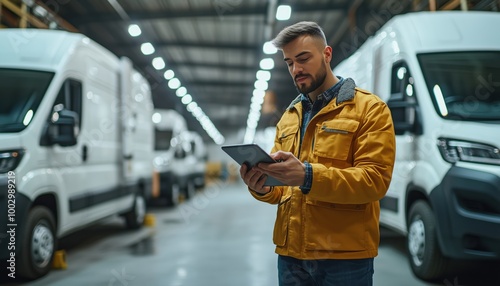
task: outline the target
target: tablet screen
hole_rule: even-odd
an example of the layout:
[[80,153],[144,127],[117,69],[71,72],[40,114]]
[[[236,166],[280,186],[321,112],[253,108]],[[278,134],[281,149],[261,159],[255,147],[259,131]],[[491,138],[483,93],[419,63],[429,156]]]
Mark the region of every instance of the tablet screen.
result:
[[[275,163],[276,161],[270,157],[270,155],[259,146],[256,144],[237,144],[233,145],[226,145],[221,147],[223,151],[224,151],[236,161],[239,165],[246,164],[251,168],[258,163],[262,162],[265,163]],[[272,177],[268,176],[264,185],[269,186],[281,186],[285,185],[285,184]]]

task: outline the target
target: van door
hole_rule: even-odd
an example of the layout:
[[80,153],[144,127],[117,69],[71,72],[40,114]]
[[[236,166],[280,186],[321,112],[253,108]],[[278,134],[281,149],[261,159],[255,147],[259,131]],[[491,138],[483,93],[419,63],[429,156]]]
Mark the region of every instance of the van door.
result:
[[386,195],[381,201],[381,220],[385,223],[404,231],[406,227],[405,206],[405,194],[407,187],[411,181],[410,173],[415,166],[416,146],[416,136],[422,133],[414,84],[414,80],[407,64],[403,61],[398,61],[392,67],[390,81],[390,95],[387,103],[392,113],[396,136],[396,159],[391,184]]
[[120,205],[132,205],[133,198],[130,192],[122,187],[121,178],[121,154],[120,131],[121,127],[120,120],[121,107],[119,97],[119,68],[117,59],[113,57],[106,57],[90,49],[81,64],[86,67],[86,85],[84,102],[89,107],[83,112],[84,120],[89,124],[85,130],[88,141],[88,152],[87,173],[90,179],[87,185],[89,185],[90,215],[93,220],[96,220],[125,211]]
[[82,82],[79,75],[73,75],[64,80],[52,107],[52,111],[49,116],[47,124],[53,121],[55,114],[63,110],[68,110],[77,114],[77,123],[75,127],[78,128],[76,141],[76,145],[68,146],[52,145],[48,146],[45,159],[46,164],[50,169],[58,174],[61,182],[53,182],[58,188],[58,197],[60,204],[60,232],[71,229],[89,221],[87,203],[88,205],[86,182],[90,179],[86,175],[85,163],[87,159],[87,145],[80,132],[85,125],[82,121]]

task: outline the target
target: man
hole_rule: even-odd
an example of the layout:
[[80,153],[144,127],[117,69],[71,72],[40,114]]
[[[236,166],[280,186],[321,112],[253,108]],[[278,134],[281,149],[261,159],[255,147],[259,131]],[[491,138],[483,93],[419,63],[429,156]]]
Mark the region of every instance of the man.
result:
[[[279,204],[273,238],[278,256],[279,285],[342,285],[351,286],[373,284],[373,259],[378,253],[380,200],[388,189],[392,174],[395,156],[395,136],[390,110],[381,99],[367,91],[357,88],[351,78],[336,77],[331,71],[332,49],[327,43],[322,29],[314,22],[301,22],[286,28],[273,40],[273,44],[283,52],[284,59],[300,95],[290,104],[277,125],[275,141],[271,156],[280,163],[267,164],[261,163],[249,170],[244,164],[240,169],[240,175],[256,199],[273,204]],[[272,187],[263,185],[267,176],[273,176],[288,186]]]

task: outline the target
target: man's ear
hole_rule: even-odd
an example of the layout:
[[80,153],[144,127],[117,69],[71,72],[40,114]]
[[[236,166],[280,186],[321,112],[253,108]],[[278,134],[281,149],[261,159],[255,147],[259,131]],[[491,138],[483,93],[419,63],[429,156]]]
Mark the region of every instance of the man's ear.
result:
[[323,51],[323,54],[326,62],[329,63],[331,62],[332,58],[332,47],[327,45],[327,47],[326,45]]

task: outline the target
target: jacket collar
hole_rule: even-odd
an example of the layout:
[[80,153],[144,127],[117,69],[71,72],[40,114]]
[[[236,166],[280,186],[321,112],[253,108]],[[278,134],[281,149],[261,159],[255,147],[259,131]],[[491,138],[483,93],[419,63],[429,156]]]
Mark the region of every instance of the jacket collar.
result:
[[[346,78],[339,90],[339,92],[336,98],[337,105],[339,105],[344,102],[353,99],[355,94],[355,88],[356,86],[354,80],[351,78]],[[286,110],[288,111],[296,107],[294,107],[297,103],[301,102],[301,95],[299,94],[290,104],[287,108]]]

